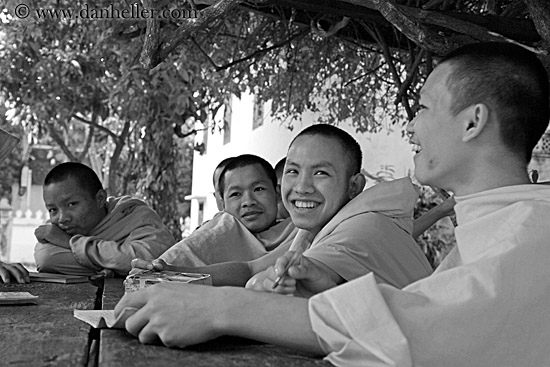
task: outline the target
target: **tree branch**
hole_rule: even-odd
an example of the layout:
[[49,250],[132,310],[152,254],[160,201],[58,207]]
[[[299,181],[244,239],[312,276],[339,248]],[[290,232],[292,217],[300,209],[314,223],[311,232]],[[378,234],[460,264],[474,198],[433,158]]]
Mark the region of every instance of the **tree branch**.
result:
[[334,35],[340,30],[347,26],[349,22],[350,18],[348,17],[343,17],[342,19],[335,24],[327,31],[324,30],[319,23],[320,22],[316,22],[312,19],[310,23],[310,27],[313,33],[322,38],[325,38],[330,37]]
[[[372,33],[373,38],[377,40],[377,42],[382,50],[385,59],[395,84],[399,91],[401,91],[403,86],[400,76],[395,66],[388,46],[382,34],[378,28],[375,23],[375,30],[373,31],[365,24],[362,26],[368,31]],[[400,101],[405,109],[409,118],[412,119],[414,114],[413,113],[408,100],[405,95],[401,95],[399,99],[396,100],[396,105]]]
[[199,132],[204,131],[208,129],[208,126],[203,127],[205,128],[197,129],[192,129],[186,132],[185,133],[180,130],[181,131],[175,131],[176,136],[179,138],[185,138],[192,135],[196,134]]
[[[210,21],[220,18],[225,14],[244,1],[245,0],[218,0],[217,2],[200,11],[198,14],[198,18],[190,19],[184,19],[183,24],[161,41],[159,56],[159,60],[164,60],[184,39],[188,37],[191,32],[195,32],[207,26]],[[258,0],[257,3],[263,3],[269,0]],[[203,1],[201,3],[211,3],[209,2]]]
[[[407,77],[399,89],[396,99],[399,100],[403,97],[407,97],[406,92],[409,87],[417,74],[418,67],[423,59],[425,52],[422,48],[416,56],[415,60],[409,71]],[[408,53],[412,56],[413,54],[412,52]]]
[[130,121],[126,120],[119,138],[114,140],[115,144],[115,149],[111,155],[111,159],[109,167],[109,172],[108,187],[112,190],[114,190],[116,186],[116,177],[115,173],[121,153],[126,143],[125,144],[126,139],[129,134],[130,130]]
[[542,38],[544,43],[543,47],[547,50],[547,55],[550,54],[550,1],[546,0],[523,0],[527,6],[534,24],[538,32]]
[[309,33],[309,30],[304,30],[291,36],[287,39],[279,43],[269,47],[262,49],[258,50],[247,56],[233,61],[224,65],[216,67],[216,71],[222,71],[242,62],[244,62],[275,49],[282,47],[288,44],[292,41],[297,38],[302,37]]
[[[427,2],[428,8],[432,8],[432,3],[444,10],[426,12],[428,18],[424,22],[418,14],[423,11],[417,1],[409,1],[410,6],[396,4],[395,0],[340,0],[329,2],[320,2],[312,0],[273,0],[274,4],[303,10],[296,18],[304,22],[304,13],[310,14],[306,24],[310,24],[308,20],[316,14],[327,14],[350,17],[350,23],[365,21],[378,24],[383,27],[392,25],[396,27],[412,41],[437,54],[441,54],[451,50],[465,43],[473,42],[477,39],[489,40],[503,37],[528,45],[538,41],[540,37],[531,20],[521,16],[515,17],[500,15],[475,14],[464,12],[446,10],[448,1],[441,5],[439,1]],[[358,37],[366,42],[373,43],[366,34],[354,35],[349,31],[354,27],[348,27],[337,34],[341,37],[348,38]],[[451,30],[457,29],[458,35],[451,36],[439,34],[436,28],[441,27]],[[400,43],[394,40],[388,46],[403,48]],[[407,22],[400,20],[400,16],[404,18],[413,17]],[[444,22],[448,22],[452,25],[448,28]],[[544,3],[546,0],[533,0]],[[475,39],[471,33],[478,34]],[[429,29],[424,25],[432,25]],[[449,38],[448,42],[444,42],[445,38]],[[436,20],[430,20],[435,15]],[[412,31],[405,32],[408,28]],[[470,24],[472,29],[467,28]]]
[[382,68],[383,65],[382,64],[373,69],[371,69],[367,72],[360,75],[348,81],[344,86],[345,87],[346,87],[355,82],[369,75],[374,74],[381,68]]
[[84,123],[95,127],[104,132],[110,136],[116,141],[120,138],[118,136],[110,130],[103,126],[98,124],[94,121],[90,121],[76,114],[75,114],[71,116],[79,121]]
[[[451,17],[438,12],[421,10],[421,9],[401,7],[401,9],[407,16],[416,21],[437,26],[451,30],[462,35],[471,37],[472,41],[495,42],[512,42],[530,50],[535,53],[548,55],[548,51],[531,47],[494,32],[482,26],[476,25],[476,24]],[[545,2],[548,8],[545,12],[550,12],[550,2]],[[544,12],[544,9],[538,9],[539,12]],[[465,39],[464,39],[465,42],[471,42]],[[548,29],[550,26],[546,25]]]
[[89,126],[88,130],[88,134],[85,145],[81,153],[78,157],[78,161],[80,162],[83,160],[87,153],[93,139],[94,130],[94,126]]
[[192,42],[207,59],[212,66],[213,66],[217,71],[218,67],[211,57],[208,54],[202,47],[195,39],[194,37],[190,37],[190,38]]
[[[153,17],[148,17],[146,23],[146,32],[144,38],[144,42],[141,53],[140,59],[140,63],[144,69],[150,69],[155,66],[156,66],[158,57],[158,48],[160,36],[159,34],[160,24],[159,20]],[[142,0],[143,7],[150,10],[156,15],[156,8],[153,0]]]
[[377,10],[398,30],[404,35],[412,41],[424,48],[435,53],[444,54],[449,52],[457,48],[461,45],[468,42],[472,42],[474,40],[465,40],[460,37],[448,37],[429,30],[421,24],[418,24],[413,20],[403,11],[401,7],[396,6],[394,0],[371,0],[372,4],[376,6]]
[[47,124],[49,132],[49,134],[54,140],[58,145],[71,162],[72,161],[78,161],[77,159],[67,146],[64,141],[59,134],[55,129],[53,124]]

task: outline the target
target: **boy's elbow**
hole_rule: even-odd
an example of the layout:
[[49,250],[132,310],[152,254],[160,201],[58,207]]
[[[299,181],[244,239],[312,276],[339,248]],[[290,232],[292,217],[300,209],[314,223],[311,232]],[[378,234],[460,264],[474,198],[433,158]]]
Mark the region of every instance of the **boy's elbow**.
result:
[[40,272],[56,272],[55,265],[55,261],[52,256],[50,248],[52,245],[41,243],[37,243],[35,247],[34,254],[35,261],[37,270]]
[[94,275],[96,271],[79,264],[70,249],[60,247],[47,243],[38,243],[35,247],[34,255],[37,269],[40,272],[58,273],[74,275]]

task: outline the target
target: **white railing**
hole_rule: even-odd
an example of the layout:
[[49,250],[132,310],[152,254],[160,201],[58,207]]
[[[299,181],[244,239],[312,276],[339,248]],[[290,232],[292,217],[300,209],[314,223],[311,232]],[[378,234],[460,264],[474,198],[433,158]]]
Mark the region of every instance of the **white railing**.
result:
[[33,231],[47,220],[45,214],[41,209],[34,212],[30,210],[22,211],[17,209],[14,213],[10,209],[2,207],[0,219],[1,238],[2,244],[0,254],[0,259],[10,262],[20,262],[32,268],[34,265],[34,248],[36,243],[36,239]]

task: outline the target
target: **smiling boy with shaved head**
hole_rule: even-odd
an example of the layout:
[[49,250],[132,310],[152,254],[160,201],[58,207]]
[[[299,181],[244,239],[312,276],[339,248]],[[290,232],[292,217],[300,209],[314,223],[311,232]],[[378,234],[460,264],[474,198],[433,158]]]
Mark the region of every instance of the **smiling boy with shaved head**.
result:
[[[412,237],[412,213],[417,194],[408,178],[380,184],[364,191],[365,179],[360,172],[362,157],[360,146],[348,133],[334,126],[319,124],[304,129],[290,144],[282,179],[282,197],[294,226],[309,231],[312,242],[303,255],[327,280],[322,284],[305,279],[289,289],[287,282],[273,291],[281,293],[291,293],[305,297],[371,272],[375,273],[378,280],[401,287],[430,274],[432,269]],[[214,285],[246,286],[256,290],[271,291],[271,283],[266,288],[264,280],[270,277],[269,268],[289,249],[290,241],[261,257],[247,262],[229,262],[196,267],[181,266],[178,259],[169,259],[163,254],[158,261],[134,261],[134,267],[143,269],[168,270],[211,274]],[[227,188],[249,186],[237,183],[241,181],[258,181],[250,177],[244,178],[242,172],[234,176],[226,175],[236,163],[234,159],[225,169],[224,199],[226,211],[230,205],[232,192]],[[239,200],[246,194],[241,187],[236,193]],[[241,205],[248,205],[249,201],[241,201]],[[235,183],[228,183],[231,176]],[[244,207],[239,210],[250,210]]]

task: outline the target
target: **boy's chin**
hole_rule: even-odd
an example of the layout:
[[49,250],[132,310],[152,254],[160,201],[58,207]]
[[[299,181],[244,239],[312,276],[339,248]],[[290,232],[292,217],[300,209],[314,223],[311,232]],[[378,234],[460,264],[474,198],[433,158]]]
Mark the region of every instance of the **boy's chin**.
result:
[[259,233],[264,231],[276,224],[276,220],[272,221],[274,222],[268,224],[262,223],[244,223],[245,226],[250,232],[255,233]]

